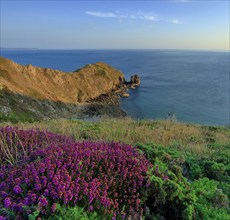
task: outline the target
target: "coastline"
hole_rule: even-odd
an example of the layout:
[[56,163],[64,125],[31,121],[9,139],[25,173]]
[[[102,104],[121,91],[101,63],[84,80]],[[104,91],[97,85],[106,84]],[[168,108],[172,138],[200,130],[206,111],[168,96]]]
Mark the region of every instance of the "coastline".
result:
[[115,118],[123,118],[128,117],[128,113],[119,106],[121,105],[112,105],[93,103],[89,103],[91,104],[85,104],[81,106],[79,111],[77,119],[88,120],[89,120],[92,118],[100,118],[104,117]]
[[82,104],[81,107],[82,107],[80,111],[80,118],[102,117],[103,116],[107,117],[118,118],[127,117],[128,113],[120,107],[120,99],[123,98],[128,98],[129,94],[127,93],[129,89],[134,89],[138,86],[140,86],[140,78],[137,74],[133,76],[132,75],[129,82],[125,81],[116,86],[116,87],[109,92],[107,93],[103,93],[97,97],[87,100],[86,103]]
[[[133,118],[142,119],[154,119],[165,118],[168,113],[172,112],[176,114],[178,120],[196,124],[213,125],[229,125],[229,103],[228,105],[229,96],[228,92],[229,86],[229,77],[228,56],[224,53],[220,53],[181,51],[163,50],[165,51],[112,51],[108,50],[104,51],[91,50],[87,51],[70,50],[62,51],[47,51],[39,50],[34,52],[6,51],[1,54],[19,63],[25,65],[30,63],[34,66],[52,68],[66,72],[70,72],[83,66],[88,63],[93,63],[97,61],[102,61],[111,65],[124,73],[128,79],[131,73],[139,72],[142,79],[142,84],[140,89],[129,92],[131,97],[127,99],[121,99],[121,107],[125,109]],[[210,60],[214,61],[211,64]],[[125,56],[127,59],[123,60]],[[76,118],[76,115],[72,117]]]
[[130,81],[126,81],[123,73],[109,65],[102,62],[86,65],[80,69],[72,72],[64,72],[52,69],[33,66],[29,64],[24,66],[6,58],[0,57],[1,66],[0,85],[0,120],[6,121],[9,119],[16,121],[22,119],[26,121],[31,121],[55,119],[68,119],[85,118],[106,116],[115,118],[124,117],[128,115],[120,106],[120,97],[129,97],[128,89],[135,89],[135,87],[140,85],[140,77],[137,75],[131,76]]

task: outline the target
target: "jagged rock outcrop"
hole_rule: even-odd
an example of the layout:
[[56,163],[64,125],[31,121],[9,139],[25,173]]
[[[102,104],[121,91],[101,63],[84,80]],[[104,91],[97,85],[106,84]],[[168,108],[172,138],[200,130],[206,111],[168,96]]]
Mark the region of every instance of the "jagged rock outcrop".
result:
[[129,82],[127,82],[124,78],[120,80],[121,83],[119,84],[108,93],[104,93],[99,96],[98,96],[95,98],[89,99],[88,102],[91,103],[98,105],[105,105],[103,104],[112,105],[119,105],[119,99],[122,98],[126,98],[130,96],[130,95],[131,94],[127,93],[129,89],[134,89],[138,86],[140,86],[140,78],[136,73],[133,77],[132,75],[131,78]]
[[140,82],[140,78],[136,73],[133,77],[132,75],[130,81],[131,82],[127,83],[131,85],[131,88],[133,88],[137,86],[140,86],[141,80]]

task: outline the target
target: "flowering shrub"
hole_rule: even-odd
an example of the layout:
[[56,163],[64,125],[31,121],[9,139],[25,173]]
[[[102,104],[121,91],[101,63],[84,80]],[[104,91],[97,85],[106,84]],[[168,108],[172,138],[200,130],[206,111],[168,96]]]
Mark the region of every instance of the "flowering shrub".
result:
[[[97,211],[106,214],[110,214],[115,218],[118,216],[125,218],[125,216],[133,217],[138,215],[142,215],[141,192],[149,185],[147,173],[148,169],[151,165],[146,158],[137,151],[137,149],[125,144],[99,142],[95,143],[90,141],[79,143],[67,138],[47,132],[42,132],[38,130],[33,130],[23,131],[9,127],[0,129],[1,133],[5,135],[7,142],[11,143],[12,137],[17,137],[20,146],[34,149],[22,158],[27,163],[21,163],[14,165],[2,165],[0,173],[0,208],[6,213],[12,212],[15,219],[24,219],[28,215],[38,211],[40,216],[49,216],[55,214],[56,204],[71,206],[83,206],[90,211]],[[49,142],[43,141],[44,137],[48,137]]]
[[17,129],[19,128],[13,127],[8,126],[6,127],[0,127],[0,162],[1,164],[6,163],[14,164],[24,160],[28,156],[35,150],[39,148],[48,146],[51,144],[59,145],[63,143],[65,143],[72,140],[70,138],[45,131],[41,131],[37,129],[23,130]]

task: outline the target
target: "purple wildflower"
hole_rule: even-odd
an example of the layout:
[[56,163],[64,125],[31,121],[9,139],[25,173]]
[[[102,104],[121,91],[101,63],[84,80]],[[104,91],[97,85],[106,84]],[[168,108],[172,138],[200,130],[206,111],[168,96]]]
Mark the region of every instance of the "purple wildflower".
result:
[[31,201],[34,202],[36,201],[37,197],[35,193],[34,192],[31,196]]
[[4,191],[0,191],[0,195],[2,198],[6,198],[7,197],[7,193]]
[[35,187],[35,188],[38,192],[41,188],[41,184],[37,184],[36,182]]
[[0,179],[4,177],[4,172],[0,172]]
[[41,197],[37,200],[39,200],[39,206],[42,207],[46,207],[48,205],[48,201],[47,200],[45,197]]
[[[16,146],[19,137],[24,149],[28,150],[26,157],[20,158],[23,162],[24,158],[28,163],[20,163],[10,166],[7,162],[2,159],[3,163],[7,164],[7,169],[2,166],[2,171],[0,182],[0,189],[4,206],[11,209],[16,212],[19,219],[28,214],[22,207],[25,205],[30,206],[39,206],[41,213],[45,216],[56,211],[56,203],[52,204],[55,200],[62,204],[73,205],[77,205],[79,201],[85,206],[96,211],[100,210],[102,205],[106,213],[113,215],[114,219],[124,213],[128,216],[132,216],[130,209],[131,206],[135,212],[141,213],[141,189],[150,186],[147,172],[151,165],[144,155],[139,154],[138,150],[129,145],[117,143],[92,142],[88,141],[78,143],[69,138],[47,132],[42,132],[38,130],[29,130],[25,131],[10,127],[7,128],[0,128],[0,134],[7,138],[8,142],[13,142]],[[0,159],[3,158],[5,153],[0,150]],[[22,184],[24,185],[22,194]],[[122,209],[125,204],[125,210]],[[20,152],[20,145],[18,149]]]
[[29,200],[26,196],[26,198],[24,198],[23,204],[26,206],[30,205],[29,204]]
[[4,204],[5,208],[10,208],[11,204],[11,200],[8,196],[6,199],[5,197]]
[[49,192],[48,188],[47,190],[46,188],[44,191],[44,196],[48,196]]
[[15,194],[18,194],[22,193],[22,190],[20,186],[18,185],[16,185],[13,190]]

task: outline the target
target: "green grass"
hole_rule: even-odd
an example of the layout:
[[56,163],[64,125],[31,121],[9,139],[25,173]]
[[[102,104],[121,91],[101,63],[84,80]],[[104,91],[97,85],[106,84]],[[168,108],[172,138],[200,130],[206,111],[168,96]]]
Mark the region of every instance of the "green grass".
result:
[[28,112],[27,113],[23,113],[19,114],[11,113],[7,115],[0,114],[0,123],[7,122],[11,122],[13,124],[20,123],[18,122],[27,123],[32,123],[36,121],[36,119],[34,117],[32,113]]
[[227,127],[213,127],[188,124],[183,123],[171,122],[166,120],[158,121],[135,121],[129,118],[123,119],[106,119],[106,118],[96,122],[92,122],[76,120],[56,120],[36,122],[32,123],[20,122],[15,125],[26,129],[27,128],[37,127],[43,129],[47,129],[50,131],[57,133],[71,136],[78,140],[92,140],[115,141],[124,142],[133,145],[137,143],[146,144],[151,143],[166,146],[181,151],[190,153],[198,157],[204,156],[213,159],[219,157],[219,161],[223,157],[229,157],[230,129]]

